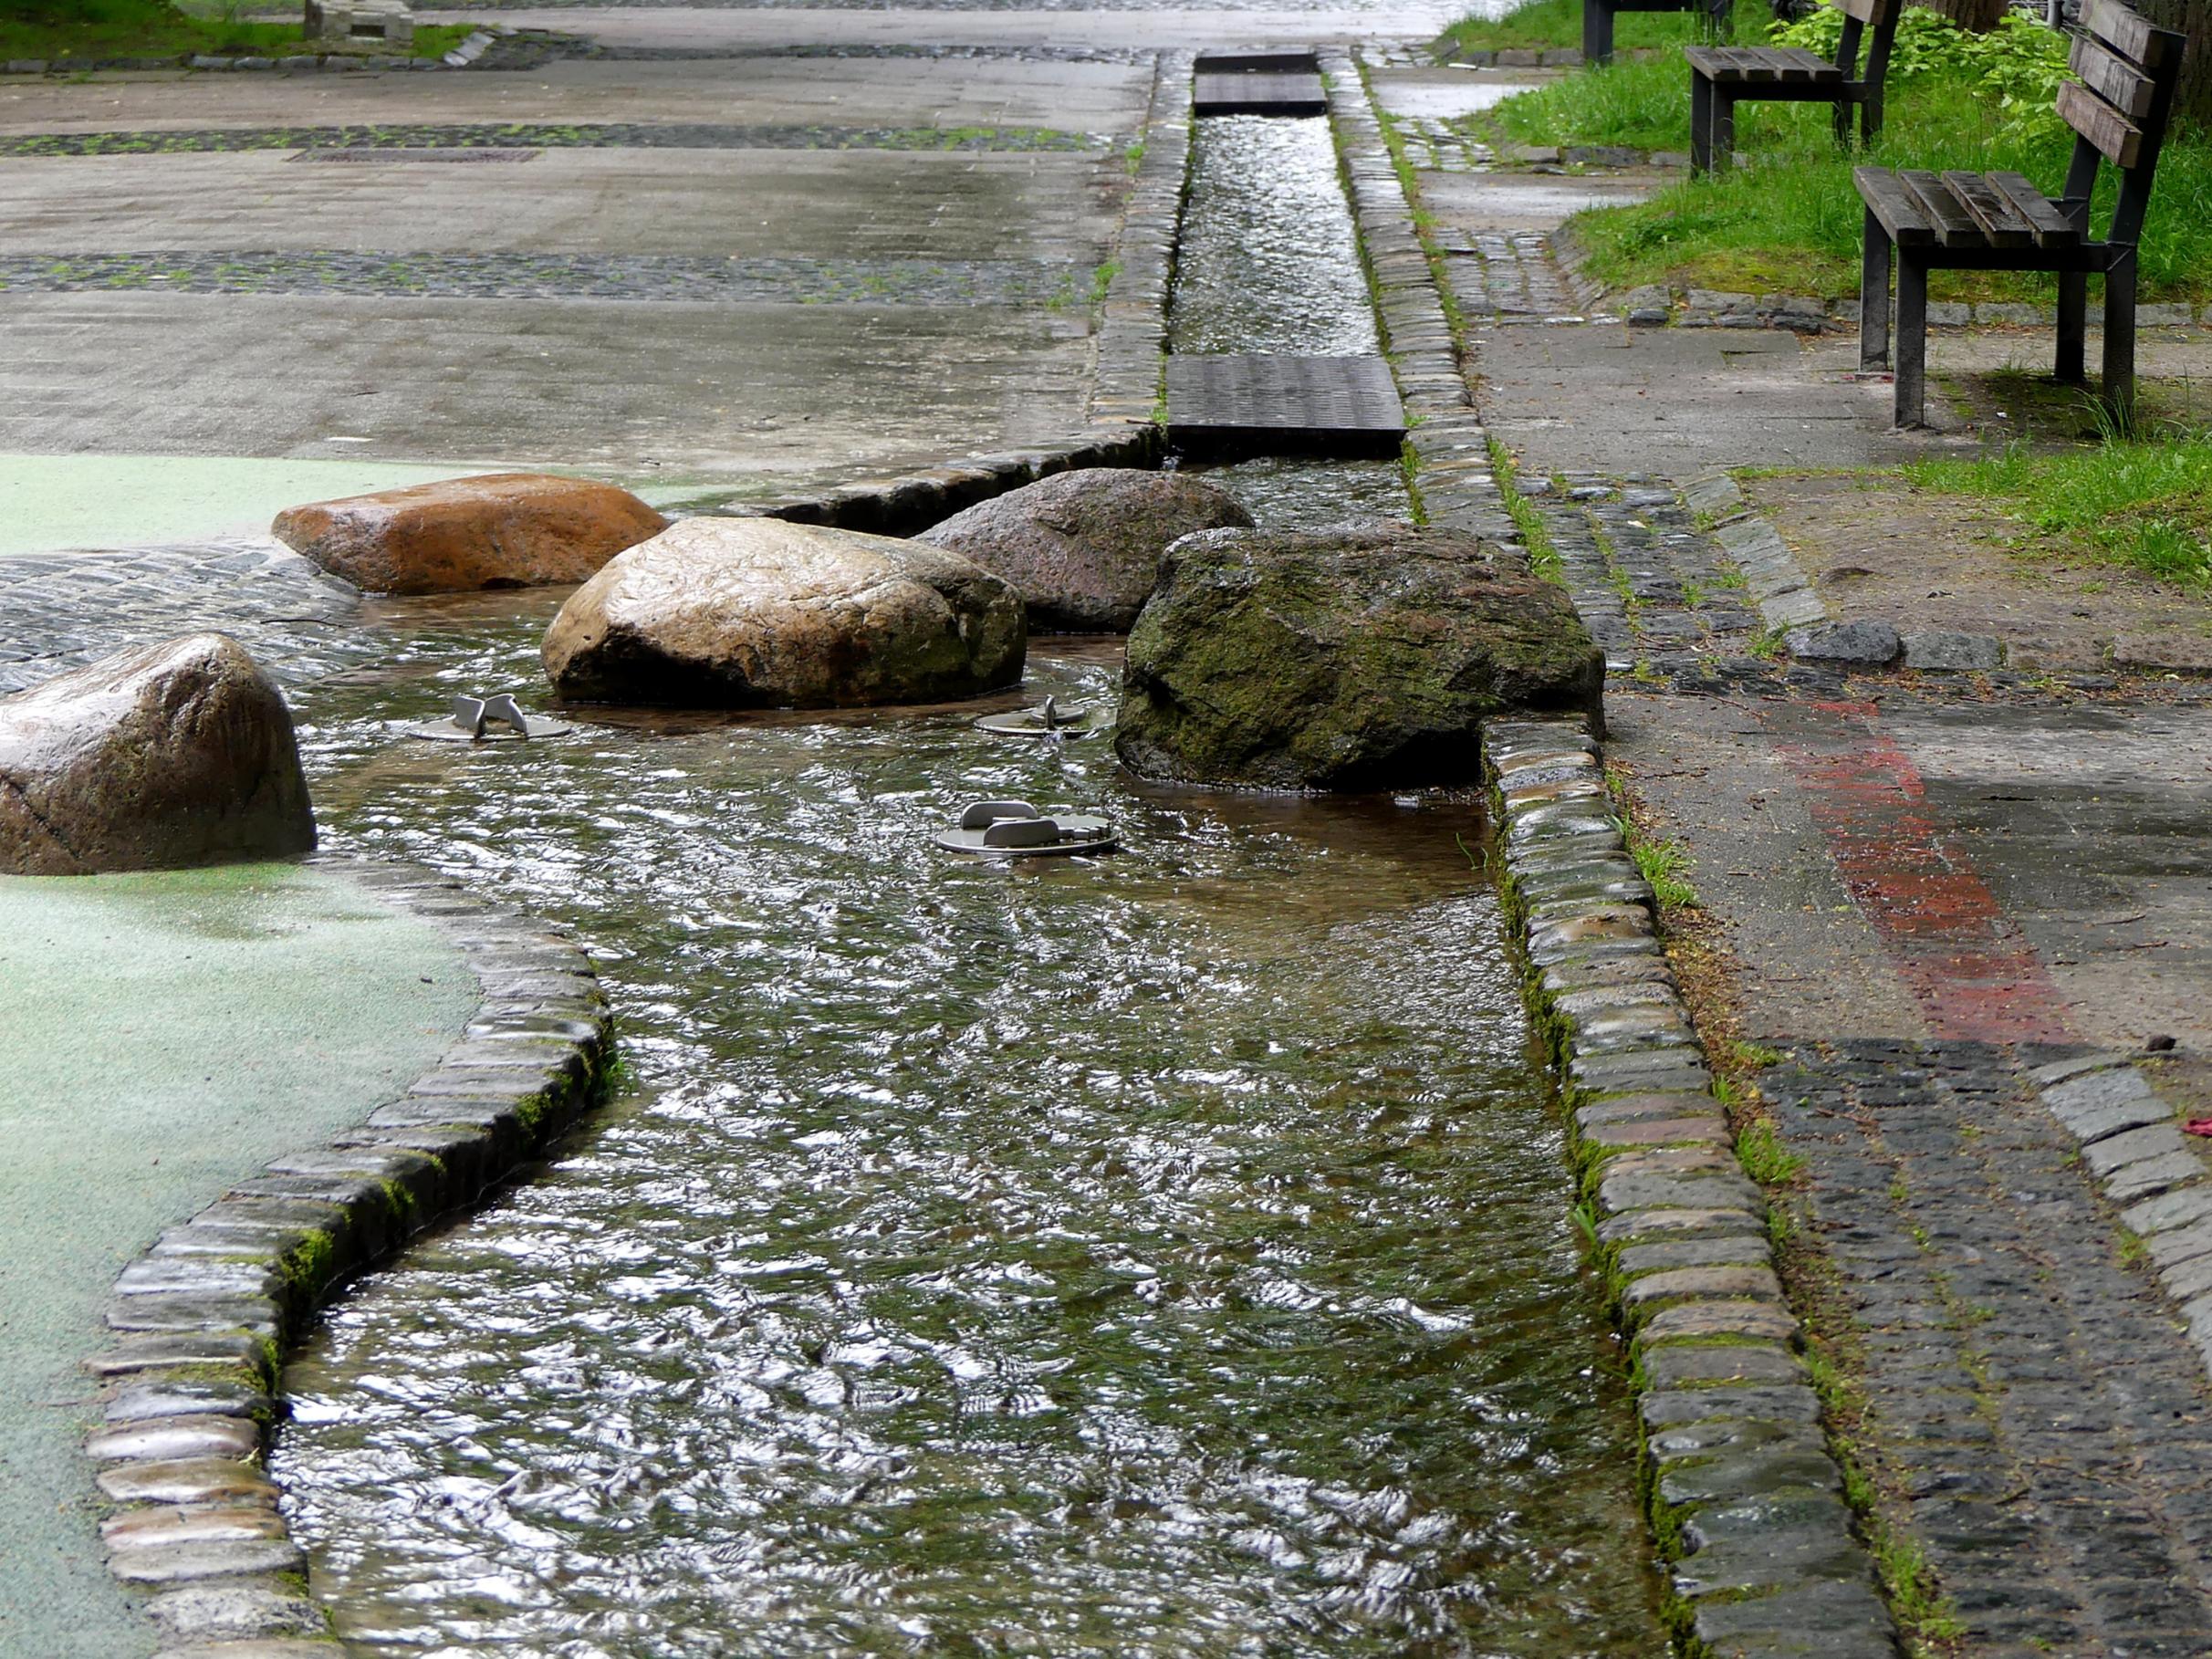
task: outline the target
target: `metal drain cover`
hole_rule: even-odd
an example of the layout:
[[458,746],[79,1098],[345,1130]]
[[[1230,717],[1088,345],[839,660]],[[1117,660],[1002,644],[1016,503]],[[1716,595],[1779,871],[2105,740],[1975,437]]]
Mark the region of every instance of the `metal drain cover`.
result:
[[1195,78],[1193,111],[1198,117],[1246,114],[1284,117],[1319,116],[1327,113],[1326,93],[1318,73],[1244,71],[1223,73],[1198,73]]
[[1190,355],[1166,359],[1170,442],[1190,454],[1215,451],[1270,452],[1289,450],[1349,454],[1394,454],[1406,431],[1402,403],[1388,365],[1380,356]]
[[433,163],[480,163],[521,162],[534,159],[542,152],[535,148],[484,146],[454,147],[354,146],[328,146],[302,149],[289,159],[297,162],[368,164]]

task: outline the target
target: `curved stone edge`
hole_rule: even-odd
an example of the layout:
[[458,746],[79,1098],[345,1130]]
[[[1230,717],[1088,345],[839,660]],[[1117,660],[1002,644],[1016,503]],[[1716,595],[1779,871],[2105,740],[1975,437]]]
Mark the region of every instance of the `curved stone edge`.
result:
[[1528,998],[1560,1078],[1570,1148],[1614,1316],[1630,1346],[1648,1511],[1662,1550],[1669,1619],[1687,1651],[1728,1659],[1773,1659],[1816,1651],[1833,1659],[1895,1659],[1899,1640],[1869,1555],[1854,1531],[1842,1469],[1828,1446],[1798,1321],[1777,1275],[1761,1192],[1743,1171],[1702,1049],[1659,939],[1654,895],[1632,860],[1604,779],[1601,747],[1582,720],[1498,721],[1485,729],[1485,756],[1507,898],[1525,954]]
[[2162,1096],[2139,1067],[2140,1055],[2092,1050],[2030,1069],[2041,1105],[2077,1142],[2085,1168],[2119,1213],[2121,1224],[2141,1245],[2145,1260],[2173,1305],[2187,1344],[2212,1380],[2212,1170],[2200,1138],[2184,1136],[2181,1108]]
[[858,482],[825,495],[785,496],[709,508],[716,515],[768,517],[887,536],[910,537],[968,507],[1060,472],[1094,467],[1154,468],[1165,451],[1162,402],[1168,298],[1191,158],[1192,53],[1159,52],[1139,161],[1115,245],[1116,272],[1107,287],[1093,339],[1093,374],[1085,425],[1063,437],[1027,449],[990,454],[892,478]]
[[100,1525],[111,1572],[135,1592],[168,1644],[156,1659],[328,1659],[340,1651],[322,1611],[306,1593],[306,1555],[287,1533],[265,1461],[282,1409],[281,1366],[289,1347],[356,1274],[386,1259],[436,1218],[473,1207],[526,1160],[543,1152],[603,1095],[612,1043],[609,1007],[583,947],[520,913],[465,895],[456,881],[420,870],[340,859],[320,859],[401,910],[435,923],[459,948],[480,989],[477,1008],[436,1064],[358,1124],[323,1144],[275,1159],[161,1237],[120,1274],[103,1314],[110,1345],[84,1363],[103,1384],[100,1424],[85,1444],[99,1491],[116,1508]]
[[1341,50],[1320,55],[1342,176],[1386,349],[1408,419],[1409,484],[1426,523],[1482,535],[1526,566],[1527,549],[1495,478],[1488,434],[1470,398],[1451,329],[1424,245],[1357,64]]

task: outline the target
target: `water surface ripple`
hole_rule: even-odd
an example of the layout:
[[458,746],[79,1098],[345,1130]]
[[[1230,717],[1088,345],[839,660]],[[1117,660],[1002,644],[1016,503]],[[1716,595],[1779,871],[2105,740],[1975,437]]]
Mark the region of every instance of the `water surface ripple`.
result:
[[[1465,802],[1325,802],[1169,795],[1132,788],[1101,744],[1011,746],[972,730],[973,710],[586,725],[569,741],[480,750],[406,740],[395,729],[464,687],[529,683],[546,598],[394,605],[391,668],[305,699],[302,734],[329,844],[425,862],[576,929],[599,950],[635,1084],[536,1177],[360,1287],[290,1369],[297,1414],[276,1456],[319,1591],[366,1652],[633,1659],[671,1654],[1588,1655],[1662,1652],[1633,1488],[1631,1430],[1564,1216],[1568,1183],[1487,886],[1461,848],[1480,828]],[[994,869],[937,852],[928,838],[962,797],[989,793],[1106,811],[1127,842],[1113,857]],[[1110,695],[1108,653],[1040,643],[1024,694]]]

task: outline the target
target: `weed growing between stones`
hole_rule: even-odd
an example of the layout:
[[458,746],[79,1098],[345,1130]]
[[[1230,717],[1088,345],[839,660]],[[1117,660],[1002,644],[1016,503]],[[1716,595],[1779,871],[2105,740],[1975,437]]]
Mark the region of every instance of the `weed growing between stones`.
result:
[[1507,510],[1528,549],[1530,572],[1556,584],[1563,583],[1563,564],[1545,519],[1518,486],[1518,468],[1509,450],[1493,434],[1487,439],[1493,475]]

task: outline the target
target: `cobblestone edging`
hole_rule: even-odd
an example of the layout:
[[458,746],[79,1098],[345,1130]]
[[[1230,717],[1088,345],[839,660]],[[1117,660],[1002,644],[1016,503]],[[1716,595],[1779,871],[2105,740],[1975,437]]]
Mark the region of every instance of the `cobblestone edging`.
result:
[[2043,1106],[2079,1143],[2084,1166],[2105,1197],[2119,1208],[2121,1223],[2138,1239],[2186,1327],[2186,1343],[2212,1379],[2212,1165],[2180,1131],[2177,1111],[2136,1068],[2134,1055],[2092,1052],[2030,1070]]
[[876,128],[795,123],[605,122],[566,124],[535,122],[390,123],[329,126],[99,130],[0,135],[0,157],[48,157],[300,151],[311,161],[373,162],[381,151],[394,162],[511,159],[488,152],[553,149],[809,150],[892,150],[920,152],[1092,153],[1112,143],[1112,135],[1028,127],[951,130],[933,127]]
[[1189,164],[1193,55],[1164,51],[1156,57],[1153,90],[1136,171],[1115,249],[1116,271],[1107,286],[1095,338],[1095,370],[1087,425],[1061,440],[1029,450],[989,454],[895,478],[857,483],[829,494],[729,504],[712,511],[736,516],[764,516],[892,536],[913,535],[965,508],[1059,472],[1091,467],[1153,467],[1164,453],[1164,431],[1159,420],[1166,339],[1166,311]]
[[1411,427],[1406,441],[1414,496],[1428,524],[1484,535],[1526,563],[1527,550],[1493,474],[1488,435],[1473,404],[1428,257],[1358,68],[1347,54],[1334,50],[1320,57],[1341,170],[1388,355]]
[[1115,250],[1115,269],[1103,295],[1095,353],[1095,375],[1088,411],[1094,423],[1157,423],[1163,411],[1164,361],[1167,349],[1167,308],[1174,268],[1182,213],[1190,180],[1195,56],[1185,52],[1163,52],[1155,57],[1153,83],[1139,156]]
[[258,72],[291,74],[350,71],[411,71],[472,68],[496,44],[499,37],[516,31],[478,29],[439,58],[394,54],[305,53],[278,57],[184,53],[159,57],[118,57],[86,60],[16,59],[0,63],[0,73],[15,75],[75,75],[86,72],[138,72],[183,68],[198,70]]
[[1894,1659],[1897,1635],[1842,1496],[1842,1473],[1828,1449],[1798,1327],[1775,1270],[1761,1194],[1737,1163],[1726,1118],[1657,934],[1653,894],[1630,858],[1603,780],[1599,745],[1581,719],[1497,722],[1484,735],[1507,892],[1525,944],[1530,998],[1554,1054],[1570,1116],[1570,1139],[1617,1316],[1629,1335],[1652,1523],[1664,1546],[1669,1613],[1685,1647],[1722,1659],[1770,1659],[1816,1654],[1831,1659]]
[[355,1273],[386,1257],[433,1217],[471,1205],[523,1161],[548,1147],[603,1090],[610,1041],[608,1007],[582,948],[521,916],[462,895],[456,882],[419,871],[364,863],[348,872],[400,907],[439,924],[461,948],[482,996],[462,1036],[407,1090],[327,1144],[276,1160],[162,1237],[120,1275],[104,1315],[113,1345],[85,1363],[104,1384],[103,1424],[86,1442],[100,1492],[118,1507],[100,1527],[113,1574],[135,1592],[170,1645],[158,1659],[329,1659],[339,1651],[301,1578],[307,1559],[288,1533],[263,1464],[281,1404],[280,1368],[287,1345]]

